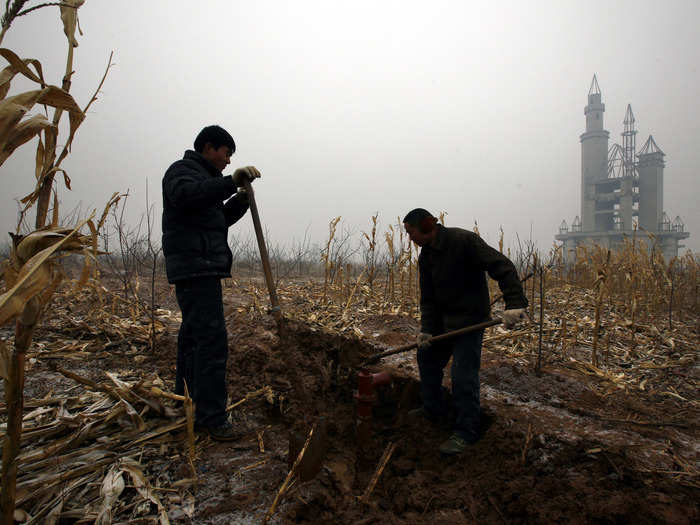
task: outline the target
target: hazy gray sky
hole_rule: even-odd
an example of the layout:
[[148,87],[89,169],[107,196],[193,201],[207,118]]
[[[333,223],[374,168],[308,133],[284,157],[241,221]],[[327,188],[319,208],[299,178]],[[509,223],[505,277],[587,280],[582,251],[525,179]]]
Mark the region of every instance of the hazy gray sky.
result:
[[[471,228],[476,220],[484,238],[495,245],[501,225],[508,244],[531,236],[547,250],[562,219],[570,223],[580,212],[580,136],[585,127],[583,109],[593,73],[597,73],[606,108],[605,123],[612,144],[619,141],[626,105],[630,102],[637,119],[638,149],[651,133],[666,155],[664,207],[672,221],[679,214],[692,234],[685,246],[700,252],[699,168],[700,162],[700,36],[700,3],[696,1],[514,1],[510,2],[308,1],[127,1],[87,0],[79,12],[83,35],[75,54],[72,95],[84,107],[100,80],[112,49],[116,64],[77,135],[65,167],[72,179],[73,191],[60,190],[63,213],[82,200],[83,208],[101,208],[113,192],[131,190],[131,216],[144,212],[146,186],[160,216],[162,173],[189,148],[201,127],[216,122],[229,130],[238,144],[228,174],[237,166],[255,164],[264,177],[255,183],[261,217],[274,243],[302,237],[307,226],[314,241],[325,239],[329,220],[338,215],[355,230],[367,230],[376,211],[384,226],[416,206],[447,213],[447,224]],[[47,80],[60,86],[67,46],[57,8],[45,8],[17,20],[2,43],[23,57],[40,59]],[[27,144],[0,168],[0,231],[15,230],[16,199],[32,191],[35,143]],[[234,227],[244,235],[253,230],[249,215]],[[15,82],[12,93],[26,85]]]

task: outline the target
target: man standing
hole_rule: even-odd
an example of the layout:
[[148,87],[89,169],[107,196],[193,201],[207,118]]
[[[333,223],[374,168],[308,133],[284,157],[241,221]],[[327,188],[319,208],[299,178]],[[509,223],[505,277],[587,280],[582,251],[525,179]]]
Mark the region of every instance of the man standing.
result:
[[227,335],[223,312],[221,278],[231,277],[232,253],[228,245],[228,228],[244,215],[249,205],[245,190],[237,190],[246,180],[252,181],[261,175],[253,166],[237,169],[232,176],[223,176],[222,171],[230,162],[230,157],[235,151],[235,143],[230,134],[220,126],[207,126],[199,133],[194,142],[194,151],[187,150],[182,159],[175,162],[166,170],[162,183],[163,199],[162,240],[168,282],[175,285],[177,300],[182,313],[182,322],[179,330],[175,392],[183,395],[185,383],[195,404],[195,426],[217,440],[228,441],[235,439],[236,435],[226,413],[227,392],[226,383],[226,365],[228,354]]
[[453,435],[438,448],[445,456],[462,453],[468,445],[476,442],[480,436],[480,403],[479,372],[483,331],[469,333],[432,344],[426,343],[431,337],[488,320],[490,313],[489,295],[485,273],[497,281],[504,297],[506,308],[503,314],[504,325],[510,329],[523,317],[528,303],[514,265],[508,258],[485,243],[477,234],[463,229],[443,227],[426,209],[418,208],[409,212],[403,221],[410,239],[422,248],[418,259],[421,297],[421,332],[418,338],[417,359],[421,381],[422,407],[409,412],[409,419],[436,423],[448,413],[442,395],[443,370],[452,356],[452,391],[456,414]]

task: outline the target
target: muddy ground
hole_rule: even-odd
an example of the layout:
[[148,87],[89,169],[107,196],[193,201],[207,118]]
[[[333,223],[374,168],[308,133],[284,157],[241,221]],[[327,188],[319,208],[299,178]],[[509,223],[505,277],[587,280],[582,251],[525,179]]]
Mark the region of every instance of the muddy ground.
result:
[[[262,522],[290,469],[290,447],[298,452],[312,426],[320,437],[313,448],[320,465],[310,481],[296,480],[273,513],[269,523],[663,523],[688,524],[700,522],[698,471],[700,464],[697,392],[692,403],[639,390],[598,388],[605,379],[589,376],[555,362],[545,363],[539,376],[529,362],[514,360],[485,345],[481,375],[484,430],[482,439],[457,458],[442,458],[436,448],[450,433],[448,426],[412,425],[406,422],[406,411],[420,405],[414,351],[392,357],[371,368],[371,372],[388,371],[392,384],[378,387],[371,436],[358,444],[354,395],[358,364],[362,358],[387,348],[413,341],[419,325],[409,316],[381,314],[365,316],[361,328],[362,336],[343,336],[290,319],[281,338],[272,317],[244,307],[246,299],[229,295],[226,299],[230,349],[227,378],[232,402],[268,384],[278,396],[274,404],[262,399],[249,400],[232,411],[232,420],[241,433],[238,442],[218,444],[205,437],[198,437],[194,515],[190,517],[175,505],[169,512],[170,523],[224,524]],[[100,378],[106,370],[129,370],[133,376],[157,374],[172,389],[175,367],[177,323],[174,318],[160,338],[155,353],[125,344],[87,358],[71,360],[63,365],[87,377]],[[31,363],[26,389],[28,399],[70,391],[76,384],[52,370],[52,362],[38,358]],[[164,489],[191,475],[183,448],[178,454],[142,459],[154,484]],[[365,494],[385,450],[393,451],[370,494]],[[678,371],[697,385],[697,365]],[[295,375],[301,379],[307,398],[294,388]],[[42,325],[34,339],[46,337],[51,328]],[[178,311],[171,298],[160,306]],[[123,515],[115,522],[138,522]]]

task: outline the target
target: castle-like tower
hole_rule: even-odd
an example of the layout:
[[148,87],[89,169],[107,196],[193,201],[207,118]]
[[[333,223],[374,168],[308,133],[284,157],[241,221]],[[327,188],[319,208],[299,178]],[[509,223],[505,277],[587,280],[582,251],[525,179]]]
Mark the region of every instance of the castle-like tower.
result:
[[604,118],[605,106],[602,102],[602,97],[596,77],[594,75],[588,95],[588,103],[583,110],[586,118],[586,131],[580,135],[581,149],[581,207],[582,231],[600,231],[612,229],[611,216],[596,213],[596,185],[607,178],[607,159],[609,132],[604,129]]
[[571,229],[563,220],[555,238],[563,243],[565,258],[570,261],[575,255],[576,246],[597,244],[614,250],[625,239],[635,235],[646,238],[648,244],[660,248],[667,259],[677,256],[679,248],[683,248],[679,241],[690,236],[679,216],[671,223],[663,209],[663,196],[664,154],[650,135],[640,151],[636,154],[636,138],[635,117],[629,104],[623,122],[622,143],[608,147],[609,132],[604,129],[604,119],[605,107],[595,74],[588,93],[587,104],[584,109],[586,120],[586,131],[580,135],[581,149],[581,213],[572,221]]

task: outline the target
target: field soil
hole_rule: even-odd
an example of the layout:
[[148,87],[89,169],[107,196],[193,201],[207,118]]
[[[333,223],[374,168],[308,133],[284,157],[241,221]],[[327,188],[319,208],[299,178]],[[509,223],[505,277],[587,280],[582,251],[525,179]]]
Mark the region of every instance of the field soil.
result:
[[[253,397],[234,408],[230,415],[241,436],[236,442],[219,443],[198,434],[193,465],[187,460],[185,431],[174,433],[174,445],[162,457],[140,458],[151,483],[160,490],[171,523],[223,524],[261,523],[276,502],[268,523],[345,523],[350,524],[459,523],[659,523],[690,524],[700,522],[700,452],[697,391],[689,402],[687,394],[665,395],[642,388],[627,388],[559,360],[544,359],[538,374],[535,370],[535,352],[515,358],[486,342],[482,356],[481,387],[483,437],[458,457],[442,458],[437,448],[450,434],[449,421],[437,426],[407,422],[406,411],[421,405],[414,350],[388,358],[368,368],[369,373],[388,372],[392,382],[377,387],[371,429],[363,427],[358,440],[355,392],[360,362],[370,355],[414,340],[419,324],[411,315],[364,312],[354,331],[333,331],[293,317],[293,301],[287,299],[287,319],[282,334],[271,316],[250,306],[250,296],[243,288],[227,287],[225,302],[229,340],[228,383],[231,403],[269,385],[275,398]],[[110,370],[129,380],[157,376],[164,382],[164,390],[173,390],[179,310],[164,285],[160,307],[171,314],[161,317],[164,327],[154,350],[127,341],[91,355],[64,360],[60,365],[97,382]],[[38,353],[31,358],[25,388],[27,401],[75,393],[76,383],[55,370],[55,360]],[[114,508],[113,523],[158,522],[147,510],[135,516],[135,507]],[[274,502],[312,427],[315,434],[290,487]],[[697,359],[689,364],[666,370],[687,384],[698,385]],[[189,490],[194,504],[188,509],[182,497],[169,499],[192,474]],[[48,321],[37,329],[35,341],[50,341],[58,329]],[[64,336],[90,344],[100,336],[73,332]],[[93,306],[85,301],[70,308],[74,318]],[[449,398],[449,366],[445,381],[445,395]],[[81,522],[66,515],[58,523]]]

